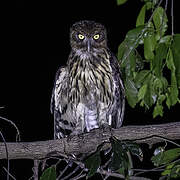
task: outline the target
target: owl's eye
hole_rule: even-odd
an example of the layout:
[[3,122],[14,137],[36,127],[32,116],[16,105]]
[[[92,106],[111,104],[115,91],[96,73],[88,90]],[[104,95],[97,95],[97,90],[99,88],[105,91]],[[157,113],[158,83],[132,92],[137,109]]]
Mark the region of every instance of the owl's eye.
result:
[[80,34],[78,34],[78,38],[81,40],[82,40],[86,37],[84,35]]
[[100,35],[98,34],[94,35],[93,37],[95,40],[99,39]]

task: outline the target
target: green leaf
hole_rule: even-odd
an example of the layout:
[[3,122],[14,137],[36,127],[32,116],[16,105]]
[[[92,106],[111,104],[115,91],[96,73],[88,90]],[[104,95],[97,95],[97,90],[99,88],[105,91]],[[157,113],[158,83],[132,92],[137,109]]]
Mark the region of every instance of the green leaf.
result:
[[150,2],[146,2],[146,9],[149,10],[153,8],[154,8],[154,3]]
[[136,27],[143,25],[144,25],[145,19],[146,5],[144,5],[141,9],[137,18],[136,23]]
[[174,160],[180,156],[180,148],[173,148],[175,149],[171,149],[163,152],[158,153],[157,155],[152,157],[151,160],[154,164],[156,166],[164,165],[165,164],[169,163]]
[[155,48],[156,44],[156,42],[155,35],[153,34],[148,34],[144,39],[144,56],[146,60],[152,60],[154,58],[154,54],[153,52]]
[[54,166],[47,168],[43,173],[40,178],[40,180],[56,180],[56,171]]
[[145,82],[150,72],[149,70],[143,70],[139,72],[138,72],[136,76],[134,81],[136,85],[137,88],[140,88],[144,82],[144,80]]
[[172,178],[180,178],[180,163],[178,164],[176,163],[173,167],[171,171],[170,176]]
[[172,163],[166,166],[165,170],[160,174],[163,176],[167,176],[171,178],[179,178],[180,176],[180,162],[175,162],[173,163]]
[[170,35],[165,35],[167,36],[163,36],[160,40],[159,43],[164,43],[169,47],[171,44],[172,36]]
[[159,114],[162,118],[163,114],[163,106],[158,104],[154,107],[153,114],[153,118],[157,117]]
[[135,55],[134,51],[137,46],[138,46],[140,41],[143,37],[144,30],[144,26],[140,26],[136,28],[131,30],[127,33],[124,41],[119,45],[118,50],[118,60],[121,61],[121,68],[126,67],[126,64],[129,63],[133,63],[130,61],[127,62],[127,61],[130,57],[132,60],[132,56],[135,60]]
[[129,31],[128,32],[126,35],[125,40],[127,43],[129,49],[131,50],[137,47],[141,39],[142,41],[143,37],[143,36],[145,32],[144,26],[142,25],[143,26],[139,26]]
[[[144,26],[140,26],[134,29],[129,31],[126,36],[124,41],[119,45],[118,50],[118,59],[120,62],[123,76],[126,77],[128,77],[128,79],[132,79],[134,78],[134,74],[137,69],[137,67],[136,65],[140,62],[140,58],[141,58],[138,53],[135,52],[135,48],[139,45],[140,40],[142,39],[143,35],[141,35],[145,32],[143,32]],[[141,60],[141,64],[142,66],[142,62]]]
[[128,47],[125,41],[124,41],[119,45],[118,50],[118,52],[117,57],[121,64],[122,64],[122,60],[124,56],[128,56],[127,55],[128,50],[127,52]]
[[[135,64],[136,58],[134,52],[134,50],[132,51],[131,52],[129,55],[127,50],[125,50],[122,58],[121,64],[121,68],[124,68],[125,70],[126,76],[131,76],[134,71],[136,67],[136,62]],[[122,52],[119,54],[119,58],[121,55],[120,55]]]
[[127,2],[127,0],[117,0],[117,5],[121,5]]
[[168,50],[167,46],[163,43],[159,44],[156,50],[155,49],[156,54],[152,62],[153,70],[155,74],[158,78],[162,77],[163,59],[164,60],[167,56],[167,50]]
[[175,66],[173,56],[172,49],[169,49],[168,54],[166,60],[166,62],[167,66],[170,70],[175,72],[176,67]]
[[139,72],[135,78],[135,83],[138,88],[140,87],[138,94],[138,101],[139,101],[141,100],[140,106],[144,106],[149,109],[156,101],[157,100],[157,96],[154,90],[153,86],[155,78],[154,75],[153,76],[149,70],[143,70]]
[[175,34],[173,39],[172,50],[173,57],[175,68],[176,68],[175,73],[177,81],[177,84],[180,89],[180,34]]
[[176,66],[175,66],[173,53],[171,49],[169,49],[167,58],[166,60],[167,66],[171,71],[171,84],[170,88],[168,88],[167,98],[166,103],[168,107],[169,108],[174,105],[178,102],[178,94],[179,94],[177,82],[176,75]]
[[[144,67],[144,61],[140,55],[136,50],[135,52],[135,71],[136,73],[143,69]],[[136,76],[133,76],[133,77],[134,78]],[[134,75],[135,75],[135,73],[133,73]]]
[[162,103],[166,98],[167,97],[163,94],[159,95],[158,99],[158,103],[161,104],[162,104]]
[[157,29],[157,34],[161,37],[163,36],[166,31],[168,26],[167,25],[168,20],[165,10],[161,7],[157,7],[154,12],[153,19],[153,21],[155,25],[156,31]]
[[127,149],[125,148],[124,147],[123,143],[117,139],[115,138],[111,138],[110,141],[111,141],[112,149],[112,157],[111,162],[109,166],[109,167],[112,171],[116,171],[122,174],[126,177],[128,174],[129,160],[127,153]]
[[145,84],[139,89],[138,96],[138,101],[142,100],[144,97],[146,93],[147,89],[147,84]]
[[166,175],[170,175],[171,170],[174,165],[173,163],[171,164],[167,166],[166,166],[165,170],[161,173],[161,175],[166,176]]
[[100,152],[101,151],[98,151],[93,154],[89,156],[91,157],[89,157],[85,160],[85,164],[86,168],[88,168],[89,171],[87,175],[89,177],[93,176],[97,171],[97,170],[99,167],[101,163]]
[[155,77],[153,85],[154,92],[159,95],[164,93],[164,91],[167,91],[168,83],[166,79],[167,78],[161,77],[159,78]]
[[176,74],[172,72],[171,75],[171,86],[172,87],[168,88],[167,99],[166,103],[168,107],[169,108],[174,105],[178,102],[178,96],[179,92],[177,87],[177,83],[175,75]]
[[135,106],[138,101],[138,97],[137,94],[138,96],[138,91],[136,87],[134,82],[132,80],[128,79],[126,79],[125,82],[125,91],[126,97],[128,102],[131,107],[135,107]]
[[143,100],[141,104],[141,105],[145,105],[145,107],[149,109],[156,101],[157,97],[156,93],[154,91],[153,86],[154,80],[154,76],[151,74],[149,74],[144,83],[148,84],[147,85],[147,90]]

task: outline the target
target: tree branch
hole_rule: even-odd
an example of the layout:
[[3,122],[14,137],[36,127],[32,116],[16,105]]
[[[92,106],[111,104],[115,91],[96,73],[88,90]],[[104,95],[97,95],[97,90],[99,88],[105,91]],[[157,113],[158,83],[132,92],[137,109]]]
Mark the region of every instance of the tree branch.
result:
[[[55,140],[42,141],[36,142],[26,142],[6,143],[8,151],[9,159],[42,159],[50,156],[53,152],[57,152],[64,155],[84,153],[91,153],[95,151],[99,145],[103,142],[109,142],[109,139],[112,135],[121,140],[134,140],[138,143],[146,143],[152,145],[156,143],[165,141],[165,139],[174,140],[180,139],[180,122],[171,123],[158,125],[133,126],[122,127],[119,129],[108,129],[110,128],[102,129],[95,129],[88,133],[77,136],[73,136],[73,137]],[[6,150],[4,143],[0,143],[0,159],[7,159]]]

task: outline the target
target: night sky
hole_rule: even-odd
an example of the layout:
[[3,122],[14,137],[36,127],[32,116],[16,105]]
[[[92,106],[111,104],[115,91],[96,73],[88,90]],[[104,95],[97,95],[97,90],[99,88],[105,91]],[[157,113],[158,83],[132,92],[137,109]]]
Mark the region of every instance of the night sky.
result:
[[[3,16],[3,20],[1,28],[3,31],[1,52],[0,71],[0,80],[1,84],[0,93],[0,107],[5,107],[0,110],[0,115],[9,119],[16,123],[20,131],[22,141],[29,141],[48,140],[53,138],[53,117],[50,113],[50,102],[55,74],[60,65],[65,65],[70,51],[69,38],[69,29],[74,22],[81,20],[93,20],[104,24],[107,29],[108,35],[108,44],[111,50],[116,54],[118,46],[123,40],[128,30],[135,28],[136,18],[143,4],[140,0],[130,0],[124,5],[118,7],[115,0],[86,0],[62,1],[46,1],[36,2],[29,4],[22,2],[17,2],[16,7],[13,11],[9,10]],[[177,110],[180,106],[173,107],[171,110],[166,109],[165,117],[152,120],[152,110],[146,111],[138,106],[134,109],[130,108],[126,103],[126,109],[125,114],[124,125],[156,124],[171,121],[179,121]],[[13,127],[1,121],[1,130],[7,141],[15,141],[15,131]],[[32,173],[30,168],[24,178],[30,177]],[[175,25],[175,33],[180,32],[180,28]],[[17,172],[12,170],[17,178]],[[174,22],[177,22],[177,15]]]

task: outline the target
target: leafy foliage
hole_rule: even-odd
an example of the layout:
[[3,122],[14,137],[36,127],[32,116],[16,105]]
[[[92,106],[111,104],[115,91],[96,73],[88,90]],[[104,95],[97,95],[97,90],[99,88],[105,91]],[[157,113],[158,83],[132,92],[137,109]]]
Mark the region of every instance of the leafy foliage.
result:
[[109,165],[109,169],[113,171],[119,172],[119,173],[124,175],[126,177],[128,176],[131,170],[132,166],[132,159],[130,154],[135,155],[142,161],[143,157],[142,151],[139,146],[139,145],[129,141],[121,141],[117,139],[114,137],[113,137],[109,140],[111,141],[112,149],[112,156],[111,161]]
[[[143,158],[143,154],[141,149],[138,144],[128,141],[121,141],[115,138],[116,137],[112,137],[110,138],[111,148],[111,156],[109,160],[107,161],[108,163],[108,171],[111,172],[116,172],[121,174],[125,176],[123,177],[127,177],[130,175],[132,166],[132,159],[131,155],[133,155],[137,156],[142,162]],[[102,168],[101,165],[102,158],[105,158],[99,155],[101,150],[99,147],[96,152],[90,155],[85,161],[85,167],[89,170],[87,176],[85,177],[89,178],[95,174],[97,172],[98,168]],[[104,145],[100,146],[103,147],[103,146]]]
[[168,150],[166,151],[162,151],[156,155],[151,158],[151,159],[155,166],[159,166],[162,165],[167,164],[172,161],[179,157],[180,157],[180,148],[175,148],[173,149]]
[[[132,29],[127,33],[123,42],[119,45],[118,52],[118,57],[121,67],[123,73],[126,96],[128,102],[130,106],[134,108],[138,103],[143,107],[148,109],[152,107],[154,108],[153,115],[154,119],[157,115],[163,116],[163,110],[165,103],[169,108],[179,102],[180,74],[180,34],[175,34],[167,35],[168,21],[165,9],[160,6],[156,6],[158,1],[154,1],[146,0],[144,5],[141,9],[138,16],[136,22],[136,28]],[[146,23],[147,15],[147,11],[153,11],[152,15]],[[168,77],[167,74],[170,74],[171,78]]]
[[180,158],[180,148],[173,148],[175,149],[171,149],[166,151],[161,151],[157,154],[151,158],[151,160],[154,164],[156,166],[166,165],[165,169],[161,174],[162,176],[166,176],[168,180],[169,179],[174,178],[179,178],[180,176],[180,160],[174,161],[175,160],[178,158]]

